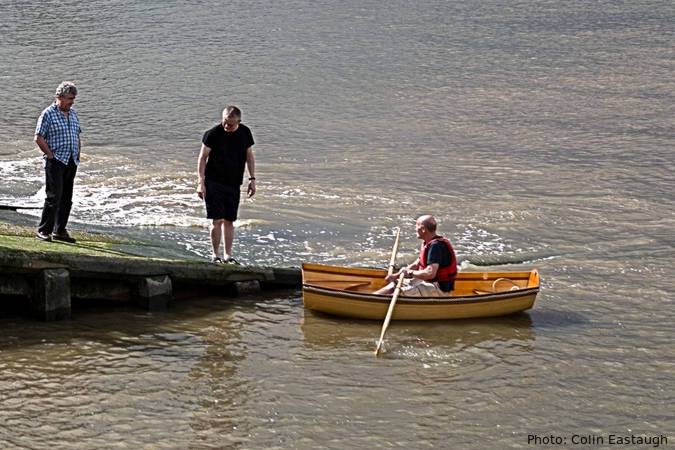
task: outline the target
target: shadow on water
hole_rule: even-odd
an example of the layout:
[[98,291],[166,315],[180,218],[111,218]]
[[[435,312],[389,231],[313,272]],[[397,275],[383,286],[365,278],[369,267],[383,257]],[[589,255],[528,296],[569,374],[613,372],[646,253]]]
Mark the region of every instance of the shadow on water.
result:
[[545,329],[549,330],[560,329],[571,327],[576,327],[590,323],[589,319],[577,312],[552,309],[547,308],[545,309],[534,309],[529,312],[535,329]]
[[[387,331],[387,338],[398,342],[403,345],[412,342],[428,347],[460,349],[466,347],[475,346],[487,341],[507,341],[514,340],[529,342],[534,340],[533,322],[527,312],[513,315],[495,318],[437,321],[393,321]],[[381,330],[382,322],[340,318],[305,310],[301,326],[305,344],[311,347],[338,348],[355,344],[362,345],[364,341],[376,341]]]
[[[467,349],[484,346],[492,346],[507,342],[522,351],[530,351],[537,336],[543,333],[586,325],[590,321],[580,313],[543,308],[506,316],[489,318],[439,321],[393,321],[388,328],[384,346],[403,348],[427,349],[435,354],[454,353]],[[305,346],[312,349],[333,350],[342,350],[353,347],[362,348],[374,347],[381,330],[382,323],[378,321],[359,320],[337,317],[312,311],[305,310],[300,326]],[[397,353],[388,353],[388,357],[396,357]]]
[[105,344],[118,344],[129,339],[143,339],[165,335],[175,335],[169,339],[180,339],[191,340],[190,335],[202,335],[203,329],[211,326],[213,317],[218,317],[219,323],[227,322],[229,316],[242,307],[251,307],[259,302],[267,302],[278,299],[283,303],[289,293],[284,290],[260,293],[242,298],[234,298],[224,295],[212,295],[207,297],[173,301],[166,311],[147,312],[132,302],[124,301],[97,301],[73,300],[72,319],[63,321],[47,322],[38,321],[27,315],[27,301],[23,298],[11,298],[4,301],[0,308],[0,326],[3,330],[3,335],[0,339],[0,350],[4,349],[37,345],[42,345],[46,342],[59,345],[83,339]]

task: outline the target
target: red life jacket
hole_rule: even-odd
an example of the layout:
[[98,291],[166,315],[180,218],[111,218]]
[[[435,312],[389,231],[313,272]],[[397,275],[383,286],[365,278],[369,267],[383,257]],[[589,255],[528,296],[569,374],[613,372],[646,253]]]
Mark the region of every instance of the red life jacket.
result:
[[444,243],[450,254],[450,265],[443,267],[439,267],[435,277],[432,281],[435,282],[444,282],[455,281],[457,274],[457,262],[454,250],[449,240],[441,236],[436,236],[426,243],[422,243],[420,251],[419,262],[419,269],[423,269],[427,267],[426,261],[429,247],[435,241],[439,241]]

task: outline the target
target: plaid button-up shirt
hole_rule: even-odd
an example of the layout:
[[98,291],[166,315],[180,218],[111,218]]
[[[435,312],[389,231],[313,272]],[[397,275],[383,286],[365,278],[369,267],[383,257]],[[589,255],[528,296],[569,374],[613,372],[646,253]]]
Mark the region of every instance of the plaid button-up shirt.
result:
[[54,102],[52,105],[43,110],[37,122],[35,134],[43,137],[54,154],[55,159],[67,165],[71,157],[71,155],[76,165],[79,165],[79,136],[82,131],[76,111],[72,107],[67,118]]

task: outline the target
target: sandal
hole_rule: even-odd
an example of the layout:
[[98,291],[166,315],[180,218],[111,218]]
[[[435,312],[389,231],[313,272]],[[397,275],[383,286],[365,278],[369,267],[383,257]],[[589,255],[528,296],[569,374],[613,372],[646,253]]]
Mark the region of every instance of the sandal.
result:
[[210,261],[213,263],[221,264],[225,262],[219,257],[214,255],[213,254],[210,258]]
[[228,257],[224,262],[224,263],[229,264],[237,265],[241,265],[235,258],[231,257]]

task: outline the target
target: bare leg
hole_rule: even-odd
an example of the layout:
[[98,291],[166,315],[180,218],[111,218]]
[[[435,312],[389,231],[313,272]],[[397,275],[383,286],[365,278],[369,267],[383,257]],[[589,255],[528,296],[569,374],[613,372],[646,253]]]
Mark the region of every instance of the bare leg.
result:
[[222,227],[224,235],[224,257],[227,261],[227,259],[232,256],[232,250],[234,238],[235,229],[232,221],[222,220]]
[[391,282],[386,285],[378,290],[374,292],[374,294],[378,294],[389,295],[393,294],[396,284],[397,283]]
[[222,237],[222,228],[223,220],[214,219],[210,228],[210,234],[212,247],[212,251],[214,256],[218,256],[219,250],[220,245]]

